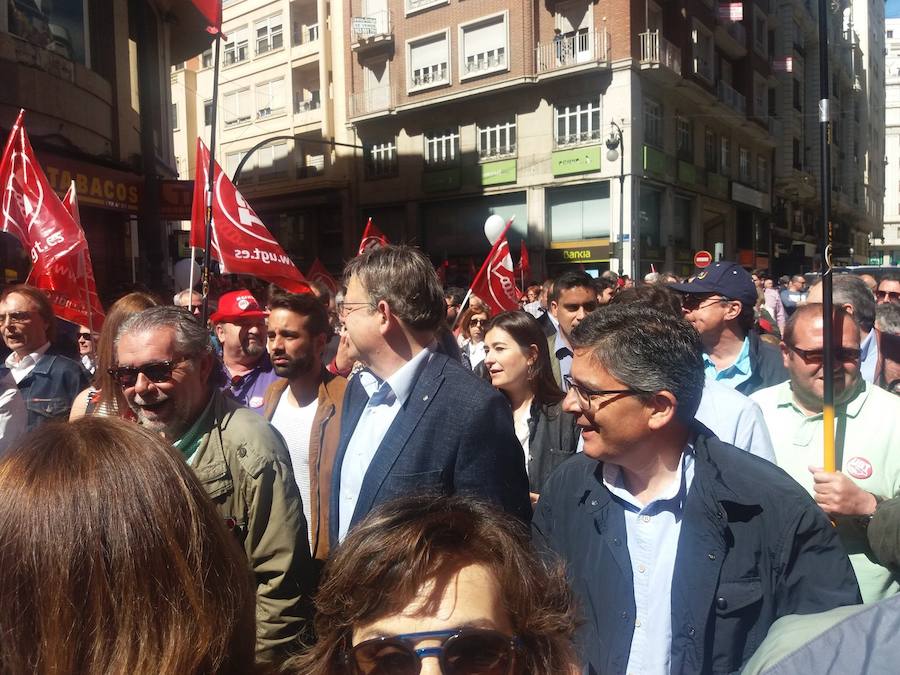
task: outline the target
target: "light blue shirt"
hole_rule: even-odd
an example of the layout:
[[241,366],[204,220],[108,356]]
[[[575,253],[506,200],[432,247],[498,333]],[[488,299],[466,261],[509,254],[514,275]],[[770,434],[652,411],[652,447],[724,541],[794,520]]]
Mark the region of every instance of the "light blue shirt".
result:
[[874,383],[875,379],[875,375],[878,359],[878,345],[874,328],[861,342],[860,347],[861,352],[860,359],[860,373],[865,382]]
[[673,576],[684,509],[694,473],[693,447],[689,444],[683,454],[675,479],[661,495],[646,505],[642,505],[625,487],[621,470],[617,465],[603,463],[603,483],[613,496],[624,508],[627,544],[632,569],[636,614],[634,629],[626,672],[647,675],[670,675],[672,629],[671,620],[671,600]]
[[749,379],[751,375],[751,367],[749,349],[749,338],[745,336],[741,350],[734,363],[721,370],[717,370],[716,366],[704,352],[703,356],[706,377],[723,383],[733,389]]
[[369,398],[351,437],[341,465],[339,504],[339,541],[343,541],[348,532],[365,476],[377,451],[394,420],[409,396],[421,371],[434,353],[433,345],[429,345],[383,382],[367,369],[359,373],[360,382]]
[[761,408],[755,401],[720,382],[707,378],[695,419],[712,431],[719,439],[771,462],[776,463],[775,453],[769,431]]

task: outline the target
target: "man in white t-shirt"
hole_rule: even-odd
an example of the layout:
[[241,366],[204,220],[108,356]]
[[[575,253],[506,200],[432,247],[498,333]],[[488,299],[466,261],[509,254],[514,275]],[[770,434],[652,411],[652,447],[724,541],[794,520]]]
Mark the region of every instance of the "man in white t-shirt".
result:
[[323,351],[332,333],[326,308],[313,294],[285,294],[275,296],[269,304],[270,311],[267,329],[267,347],[274,371],[280,377],[265,391],[263,415],[282,434],[288,448],[307,523],[312,555],[315,559],[324,560],[328,553],[328,533],[329,497],[333,464],[339,441],[341,410],[347,381],[326,371],[322,361]]

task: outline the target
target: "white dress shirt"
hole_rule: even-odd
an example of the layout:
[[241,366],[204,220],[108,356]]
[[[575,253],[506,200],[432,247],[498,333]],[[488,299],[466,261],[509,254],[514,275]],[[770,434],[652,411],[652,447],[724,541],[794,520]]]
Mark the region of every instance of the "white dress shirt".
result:
[[47,342],[45,344],[19,360],[14,352],[10,353],[5,360],[5,366],[9,368],[14,380],[17,385],[28,376],[49,348],[51,343]]

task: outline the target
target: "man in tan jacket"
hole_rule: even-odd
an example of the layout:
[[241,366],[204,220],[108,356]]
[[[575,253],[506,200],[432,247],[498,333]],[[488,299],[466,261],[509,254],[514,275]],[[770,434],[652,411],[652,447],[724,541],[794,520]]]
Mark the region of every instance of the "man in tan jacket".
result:
[[341,411],[346,383],[343,377],[333,375],[323,368],[322,355],[331,333],[326,307],[314,296],[309,294],[287,294],[275,296],[269,303],[270,312],[267,330],[267,346],[274,370],[280,379],[270,385],[264,396],[264,415],[285,439],[309,529],[309,545],[314,559],[324,562],[329,550],[328,534],[329,496],[333,464],[339,441]]
[[257,587],[257,652],[260,660],[277,661],[300,648],[299,642],[310,634],[311,596],[315,575],[307,541],[307,527],[285,445],[272,426],[255,413],[223,395],[218,389],[222,369],[213,355],[207,332],[184,308],[165,306],[150,308],[127,319],[119,329],[115,342],[116,366],[111,370],[141,425],[158,433],[180,450],[244,550]]

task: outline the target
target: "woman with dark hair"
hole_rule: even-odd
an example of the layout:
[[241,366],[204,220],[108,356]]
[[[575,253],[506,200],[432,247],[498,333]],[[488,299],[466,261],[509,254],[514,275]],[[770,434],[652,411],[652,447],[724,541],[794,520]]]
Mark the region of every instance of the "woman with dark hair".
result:
[[85,418],[72,423],[47,425],[27,437],[0,462],[0,525],[4,534],[0,550],[0,671],[3,675],[83,673],[126,675],[241,675],[254,672],[255,618],[254,584],[239,547],[180,453],[156,435],[118,418]]
[[[563,568],[545,566],[533,552],[525,526],[491,506],[469,498],[420,496],[390,502],[372,513],[354,528],[327,564],[316,600],[318,643],[288,667],[303,675],[418,675],[420,671],[448,675],[567,675],[577,673],[573,644],[575,619]],[[440,669],[423,665],[437,660]]]
[[73,403],[69,419],[71,421],[87,415],[132,417],[132,413],[119,386],[108,372],[108,368],[115,367],[114,342],[119,326],[130,316],[150,307],[159,306],[161,303],[151,295],[141,292],[132,292],[117,300],[111,307],[105,319],[99,338],[96,356],[96,369],[91,386],[80,393]]
[[545,481],[556,467],[575,453],[579,442],[579,435],[575,416],[562,410],[561,403],[565,395],[557,385],[552,373],[548,342],[539,323],[529,314],[519,311],[499,313],[489,324],[485,335],[486,355],[484,363],[493,385],[507,397],[511,406],[516,432],[523,449],[533,503],[537,498]]

